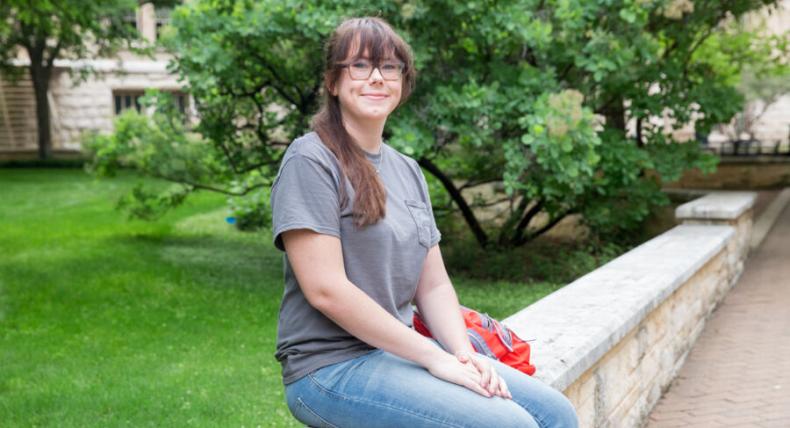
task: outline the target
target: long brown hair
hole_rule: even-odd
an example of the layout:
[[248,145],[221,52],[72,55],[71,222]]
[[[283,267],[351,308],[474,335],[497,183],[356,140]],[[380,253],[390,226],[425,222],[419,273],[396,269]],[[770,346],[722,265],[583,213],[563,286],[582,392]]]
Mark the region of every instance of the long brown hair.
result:
[[[323,143],[333,152],[340,162],[340,186],[341,208],[348,204],[348,196],[345,191],[345,178],[349,180],[355,192],[353,208],[353,217],[356,227],[363,227],[375,223],[386,215],[386,191],[371,163],[367,161],[363,149],[357,145],[343,125],[339,97],[332,94],[332,88],[336,85],[343,69],[340,63],[346,60],[350,54],[353,60],[361,57],[366,50],[371,61],[375,63],[392,55],[404,63],[400,104],[408,98],[414,86],[415,75],[411,50],[407,43],[395,32],[387,22],[377,17],[348,18],[336,28],[330,37],[326,46],[324,76],[324,96],[320,111],[313,117],[311,126],[318,134]],[[357,47],[357,51],[351,54],[350,50],[355,43]]]

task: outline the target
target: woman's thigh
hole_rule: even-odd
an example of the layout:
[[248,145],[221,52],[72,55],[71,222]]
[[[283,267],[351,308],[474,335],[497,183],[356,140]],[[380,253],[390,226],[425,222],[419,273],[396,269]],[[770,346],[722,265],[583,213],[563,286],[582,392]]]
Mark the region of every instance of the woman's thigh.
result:
[[564,394],[539,380],[498,361],[489,358],[495,366],[497,372],[506,382],[514,401],[529,412],[541,427],[578,427],[578,420],[574,407]]
[[[488,426],[515,427],[563,426],[538,424],[535,419],[550,422],[558,420],[550,415],[533,415],[529,409],[540,412],[555,408],[557,400],[548,387],[541,388],[539,382],[531,379],[524,381],[508,371],[504,375],[508,384],[515,385],[514,400],[507,400],[497,397],[487,398],[460,386],[435,378],[422,367],[386,352],[378,350],[352,360],[327,366],[287,386],[286,397],[292,413],[303,422],[311,426],[336,427],[480,427]],[[541,406],[541,395],[547,393],[551,404]],[[517,394],[528,394],[528,397],[516,397]]]

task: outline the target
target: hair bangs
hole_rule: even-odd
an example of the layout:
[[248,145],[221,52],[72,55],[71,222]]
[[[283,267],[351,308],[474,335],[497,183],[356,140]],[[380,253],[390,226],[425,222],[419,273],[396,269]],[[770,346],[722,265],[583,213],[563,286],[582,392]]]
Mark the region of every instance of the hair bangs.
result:
[[375,63],[385,60],[395,58],[405,63],[409,63],[410,56],[408,48],[405,44],[391,29],[374,19],[361,18],[351,20],[341,33],[336,54],[343,57],[335,58],[335,62],[343,62],[361,58],[365,58]]

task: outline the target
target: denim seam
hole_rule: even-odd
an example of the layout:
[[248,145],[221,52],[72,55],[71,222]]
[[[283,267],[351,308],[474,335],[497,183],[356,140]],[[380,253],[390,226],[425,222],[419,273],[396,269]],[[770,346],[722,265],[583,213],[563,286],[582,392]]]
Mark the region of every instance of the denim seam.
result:
[[328,425],[331,428],[338,428],[337,426],[331,423],[324,418],[319,415],[306,404],[301,398],[302,397],[297,397],[297,400],[302,406],[308,412],[314,416],[324,424]]
[[456,424],[449,425],[444,421],[439,420],[430,416],[418,413],[405,408],[402,408],[369,400],[354,398],[329,389],[320,384],[311,373],[308,376],[312,383],[324,393],[337,398],[348,401],[368,404],[372,406],[381,407],[403,412],[446,426],[450,426],[458,428],[465,428],[461,425],[454,425]]

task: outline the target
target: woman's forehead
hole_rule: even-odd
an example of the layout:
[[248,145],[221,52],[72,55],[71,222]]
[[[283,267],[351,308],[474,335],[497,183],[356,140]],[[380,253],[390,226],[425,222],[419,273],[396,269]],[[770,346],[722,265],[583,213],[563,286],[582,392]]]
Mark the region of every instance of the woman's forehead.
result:
[[371,50],[379,50],[380,52],[377,59],[393,59],[397,57],[394,46],[389,43],[384,42],[385,46],[380,47],[383,49],[375,49],[373,45],[375,41],[367,38],[365,45],[360,50],[360,39],[363,37],[359,34],[357,34],[351,39],[346,55],[346,59],[359,58],[371,59]]

